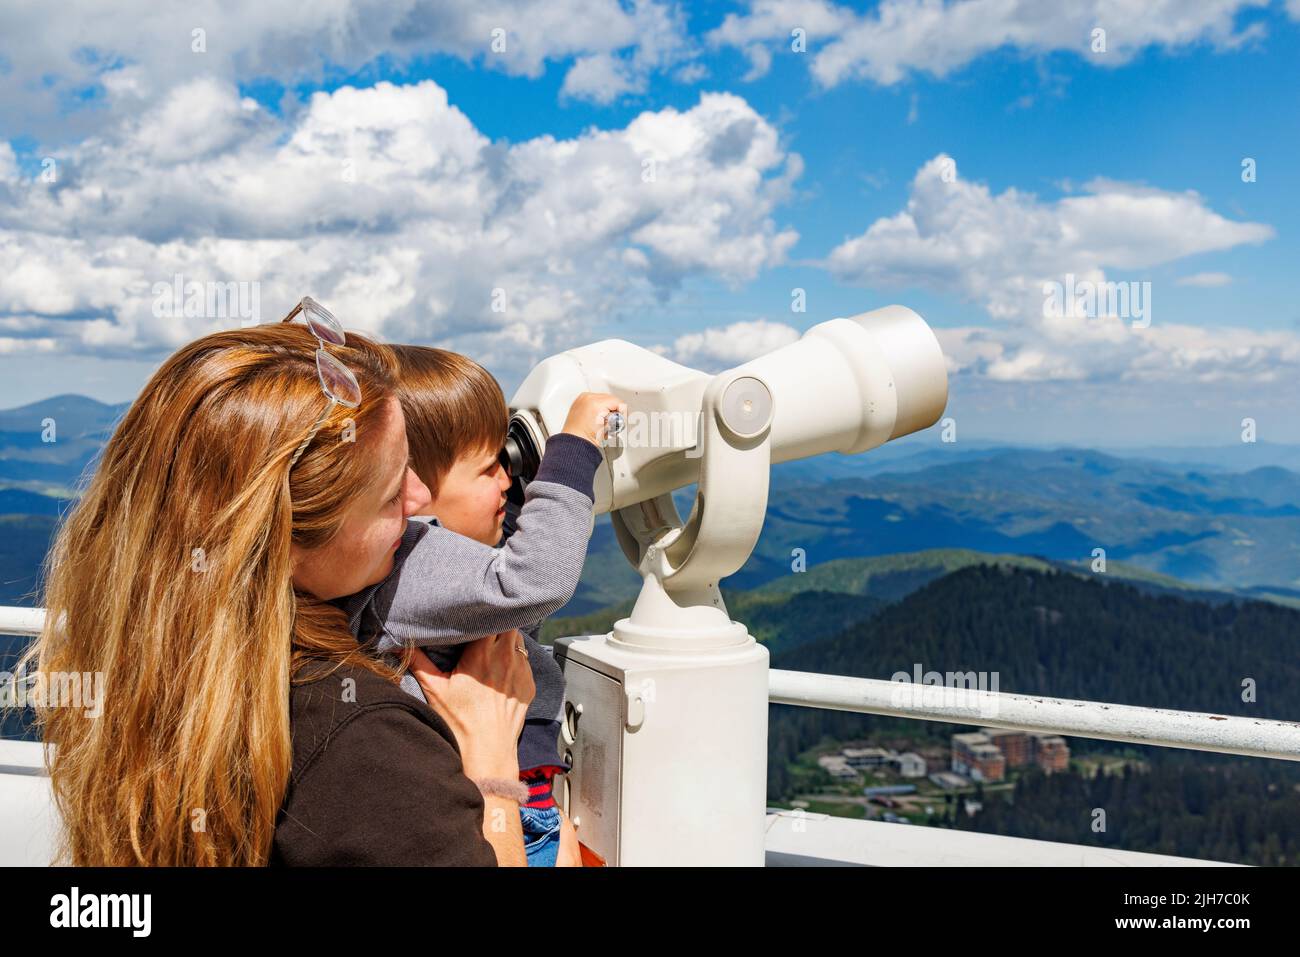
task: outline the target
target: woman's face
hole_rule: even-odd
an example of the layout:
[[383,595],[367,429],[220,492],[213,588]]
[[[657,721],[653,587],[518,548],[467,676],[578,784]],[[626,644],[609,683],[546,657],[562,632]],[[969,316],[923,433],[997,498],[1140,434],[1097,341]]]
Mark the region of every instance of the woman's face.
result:
[[369,441],[356,447],[356,453],[372,456],[374,463],[373,482],[351,505],[338,534],[325,546],[308,550],[292,545],[294,585],[324,601],[352,594],[381,581],[392,571],[394,556],[410,516],[428,512],[430,493],[409,466],[409,451],[404,420],[398,399],[390,398],[381,413],[379,434],[370,436]]

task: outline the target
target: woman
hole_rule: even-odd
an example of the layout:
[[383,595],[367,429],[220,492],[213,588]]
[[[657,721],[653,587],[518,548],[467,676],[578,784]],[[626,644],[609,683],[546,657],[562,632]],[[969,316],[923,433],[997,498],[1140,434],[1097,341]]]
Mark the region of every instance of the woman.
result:
[[[28,654],[42,671],[102,673],[106,699],[97,719],[73,708],[38,711],[46,742],[56,747],[49,773],[65,829],[62,859],[77,865],[253,865],[281,863],[524,863],[518,807],[494,794],[484,798],[462,770],[482,778],[510,778],[517,737],[533,690],[525,658],[515,653],[515,634],[483,638],[450,677],[418,664],[431,708],[398,691],[393,671],[358,647],[335,601],[385,578],[406,521],[428,502],[428,492],[410,469],[390,349],[356,334],[331,338],[305,299],[311,329],[300,321],[213,333],[182,348],[161,365],[118,425],[75,509],[68,515],[46,560],[46,626]],[[365,769],[367,744],[404,747],[411,760]],[[312,843],[305,842],[296,808],[309,814]],[[402,475],[397,496],[390,498],[392,475]]]

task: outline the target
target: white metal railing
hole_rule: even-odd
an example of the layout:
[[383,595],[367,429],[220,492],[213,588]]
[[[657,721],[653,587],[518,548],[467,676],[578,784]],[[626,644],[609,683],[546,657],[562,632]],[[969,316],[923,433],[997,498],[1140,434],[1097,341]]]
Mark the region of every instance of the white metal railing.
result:
[[[1300,761],[1300,723],[1249,718],[970,689],[953,689],[872,679],[772,670],[769,681],[769,702],[960,724],[992,727]],[[1209,864],[1216,862],[979,834],[923,834],[929,830],[795,813],[798,819],[793,831],[786,818],[792,812],[777,812],[768,816],[768,859],[807,862],[836,860],[881,864],[1110,864],[1135,866]],[[33,742],[0,742],[0,774],[12,782],[2,796],[27,810],[21,817],[35,816],[41,823],[39,836],[24,832],[22,843],[34,849],[12,852],[19,835],[0,833],[0,863],[40,863],[38,850],[48,844],[53,825],[47,820],[48,784],[35,783],[44,773],[40,744]],[[44,625],[45,609],[0,606],[0,635],[37,635]]]
[[[1184,748],[1248,756],[1300,761],[1300,723],[1012,693],[936,687],[909,683],[772,669],[769,678],[769,701],[775,703],[1036,732],[1045,732],[1153,746]],[[0,606],[0,634],[37,635],[44,625],[45,609]]]
[[38,635],[44,624],[46,611],[42,608],[29,608],[9,606],[0,606],[0,635],[22,635],[33,636]]
[[770,670],[769,699],[772,703],[851,711],[967,725],[987,726],[1032,732],[1045,732],[1147,745],[1184,748],[1248,756],[1300,761],[1300,723],[1020,694],[923,685],[900,682],[778,670]]

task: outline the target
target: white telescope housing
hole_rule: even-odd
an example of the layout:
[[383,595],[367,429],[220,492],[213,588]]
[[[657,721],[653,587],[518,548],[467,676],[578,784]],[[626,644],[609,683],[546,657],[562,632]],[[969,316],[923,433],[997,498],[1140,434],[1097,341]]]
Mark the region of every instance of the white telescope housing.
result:
[[[607,340],[549,357],[531,371],[512,398],[511,436],[535,463],[549,435],[562,428],[573,400],[582,392],[609,392],[627,402],[627,423],[607,448],[594,482],[595,513],[609,512],[621,547],[644,581],[634,610],[608,634],[558,639],[555,650],[566,676],[566,713],[561,735],[573,770],[558,792],[588,855],[607,864],[762,864],[766,792],[768,651],[727,615],[717,584],[745,564],[762,530],[771,465],[832,451],[854,455],[937,423],[947,403],[946,363],[932,330],[914,311],[898,305],[814,325],[795,343],[716,375],[693,370],[623,340]],[[690,517],[683,523],[670,493],[695,482],[698,487]]]
[[[763,380],[774,398],[770,461],[774,464],[829,452],[856,454],[935,424],[948,402],[946,366],[938,341],[924,319],[906,307],[894,305],[850,318],[837,318],[813,326],[797,341],[721,374],[751,375]],[[557,354],[539,363],[518,388],[510,407],[523,414],[541,448],[546,436],[562,429],[573,399],[582,391],[608,392],[626,399],[629,409],[628,430],[643,428],[648,444],[611,448],[596,481],[595,513],[609,512],[697,482],[700,456],[687,454],[696,441],[696,428],[705,389],[714,376],[681,365],[627,341],[611,339]]]

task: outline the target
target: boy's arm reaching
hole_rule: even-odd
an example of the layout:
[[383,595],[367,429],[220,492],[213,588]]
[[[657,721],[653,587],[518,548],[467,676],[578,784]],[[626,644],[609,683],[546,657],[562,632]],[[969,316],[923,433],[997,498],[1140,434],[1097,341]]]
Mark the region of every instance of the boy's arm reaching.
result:
[[549,438],[535,478],[528,484],[516,526],[501,548],[489,546],[436,525],[418,525],[413,546],[401,545],[394,572],[375,590],[371,605],[384,630],[377,649],[381,653],[405,643],[432,645],[460,643],[472,638],[517,628],[530,629],[565,604],[576,590],[593,524],[594,474],[604,458],[600,447],[577,435],[558,433]]

